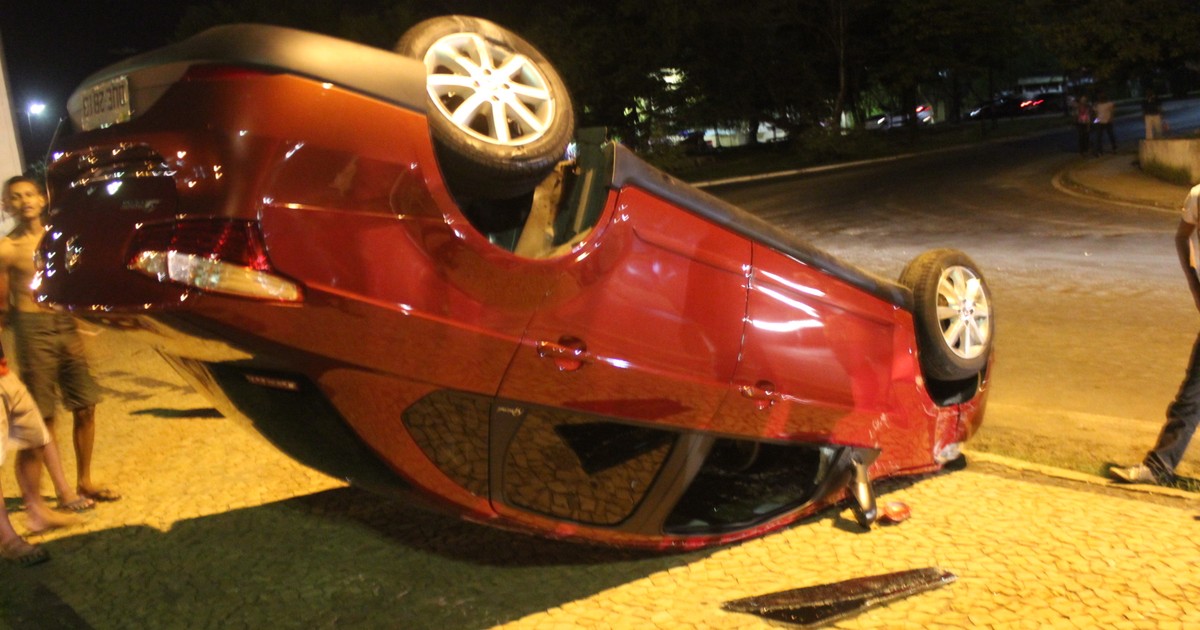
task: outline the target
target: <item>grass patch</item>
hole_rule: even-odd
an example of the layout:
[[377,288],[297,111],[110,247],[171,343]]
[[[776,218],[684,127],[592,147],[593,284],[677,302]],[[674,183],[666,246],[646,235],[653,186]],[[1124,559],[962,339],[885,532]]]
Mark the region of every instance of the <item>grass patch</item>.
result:
[[1161,180],[1171,183],[1191,187],[1194,183],[1191,179],[1191,174],[1187,168],[1169,166],[1154,162],[1149,162],[1141,165],[1142,170],[1148,174]]

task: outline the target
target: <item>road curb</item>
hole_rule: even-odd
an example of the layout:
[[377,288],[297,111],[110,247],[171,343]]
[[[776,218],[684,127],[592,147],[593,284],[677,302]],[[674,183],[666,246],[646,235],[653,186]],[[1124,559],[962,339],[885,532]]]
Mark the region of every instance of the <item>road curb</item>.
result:
[[1147,484],[1130,484],[1117,482],[1108,478],[1076,471],[1038,464],[1012,458],[964,448],[963,453],[971,460],[983,462],[1025,472],[1029,472],[1052,478],[1078,482],[1133,493],[1149,494],[1200,501],[1200,493]]
[[846,162],[840,162],[802,168],[701,181],[689,182],[691,186],[698,188],[716,187],[720,186],[764,181],[802,175],[835,171],[907,159],[920,155],[926,154],[928,152],[911,152],[889,156]]
[[1056,189],[1075,196],[1093,199],[1100,199],[1107,202],[1122,205],[1146,209],[1146,208],[1174,213],[1179,209],[1173,205],[1156,201],[1123,197],[1080,183],[1073,175],[1073,167],[1067,167],[1056,174],[1052,182]]

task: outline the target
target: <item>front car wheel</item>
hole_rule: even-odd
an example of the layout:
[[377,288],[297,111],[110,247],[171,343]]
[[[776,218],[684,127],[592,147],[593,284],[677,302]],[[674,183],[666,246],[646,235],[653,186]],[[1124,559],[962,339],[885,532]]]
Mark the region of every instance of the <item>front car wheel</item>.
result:
[[977,265],[962,252],[950,249],[927,251],[909,263],[902,272],[900,282],[912,291],[914,299],[914,315],[921,365],[926,377],[944,381],[954,381],[972,378],[985,369],[992,350],[994,324],[990,292]]

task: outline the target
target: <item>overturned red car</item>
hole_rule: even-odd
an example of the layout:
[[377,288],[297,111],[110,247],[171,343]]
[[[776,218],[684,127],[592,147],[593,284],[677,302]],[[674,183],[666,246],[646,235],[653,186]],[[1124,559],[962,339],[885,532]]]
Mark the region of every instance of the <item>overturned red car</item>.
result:
[[823,253],[797,237],[658,171],[597,130],[575,131],[571,101],[555,69],[526,40],[485,20],[452,15],[419,23],[390,52],[299,30],[257,25],[222,26],[96,72],[70,98],[71,130],[56,142],[48,177],[50,208],[35,287],[40,302],[149,341],[225,415],[243,420],[297,460],[353,483],[492,525],[561,538],[647,548],[692,548],[760,535],[846,499],[864,527],[876,518],[873,479],[934,471],[953,459],[981,421],[989,384],[993,325],[989,292],[977,266],[961,252],[940,249],[918,256],[893,283]]

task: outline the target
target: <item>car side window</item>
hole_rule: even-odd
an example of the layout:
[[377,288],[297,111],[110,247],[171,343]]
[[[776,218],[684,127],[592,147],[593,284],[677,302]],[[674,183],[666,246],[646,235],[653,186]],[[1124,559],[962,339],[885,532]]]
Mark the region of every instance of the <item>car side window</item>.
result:
[[577,159],[562,162],[529,194],[513,200],[480,200],[472,203],[463,210],[474,227],[487,235],[491,243],[523,257],[541,259],[565,254],[588,235],[602,214],[607,198],[614,157],[612,147],[603,141],[603,133],[591,136],[584,130],[577,145]]

